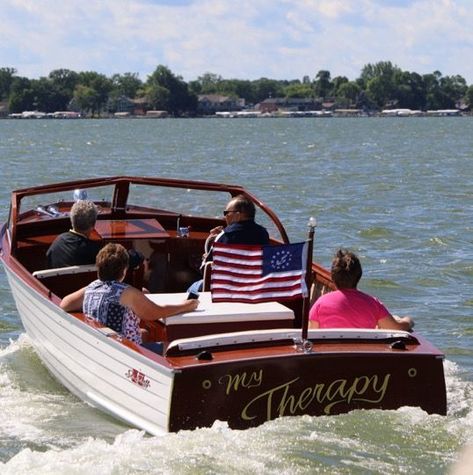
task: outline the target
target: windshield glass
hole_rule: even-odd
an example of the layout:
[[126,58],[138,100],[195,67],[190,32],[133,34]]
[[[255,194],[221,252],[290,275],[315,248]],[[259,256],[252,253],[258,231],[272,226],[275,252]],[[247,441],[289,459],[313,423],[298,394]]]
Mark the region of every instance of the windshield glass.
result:
[[[230,193],[226,192],[176,188],[168,187],[158,187],[147,185],[135,184],[131,184],[129,193],[128,204],[149,207],[184,215],[197,216],[209,218],[223,218],[223,211],[231,197]],[[278,230],[271,218],[260,208],[256,205],[256,221],[260,224],[266,227],[270,235],[278,240],[282,239]]]
[[72,190],[28,196],[24,197],[21,201],[20,213],[31,210],[35,210],[40,213],[54,215],[61,206],[61,203],[72,203],[78,199],[86,199],[96,202],[100,210],[101,206],[108,206],[112,199],[113,195],[114,186],[108,185],[107,186],[83,189]]

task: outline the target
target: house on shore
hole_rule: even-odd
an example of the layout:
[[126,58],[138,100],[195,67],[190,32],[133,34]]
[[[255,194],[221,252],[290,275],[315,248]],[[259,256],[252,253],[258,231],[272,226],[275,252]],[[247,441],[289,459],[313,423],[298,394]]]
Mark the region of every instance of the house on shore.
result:
[[145,116],[149,118],[165,118],[169,116],[168,112],[165,110],[148,110]]
[[256,109],[258,110],[263,114],[271,114],[280,111],[287,111],[292,112],[321,110],[321,103],[310,98],[292,98],[279,97],[275,98],[268,98],[256,105]]
[[204,95],[198,95],[197,115],[214,115],[218,112],[224,112],[241,111],[245,105],[245,100],[241,98],[237,98],[229,96],[214,94],[208,94]]

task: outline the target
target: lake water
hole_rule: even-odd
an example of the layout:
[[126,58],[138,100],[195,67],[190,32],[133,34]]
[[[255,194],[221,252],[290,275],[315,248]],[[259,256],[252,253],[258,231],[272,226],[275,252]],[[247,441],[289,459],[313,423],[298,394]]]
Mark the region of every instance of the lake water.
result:
[[247,431],[233,431],[219,423],[209,429],[152,437],[130,428],[82,403],[55,381],[43,367],[24,332],[2,271],[0,276],[0,474],[91,474],[171,473],[176,474],[238,473],[447,474],[461,447],[473,441],[473,233],[473,170],[473,118],[444,118],[266,119],[120,120],[61,120],[0,121],[0,222],[7,218],[10,190],[45,183],[93,176],[127,174],[199,179],[243,185],[274,209],[286,227],[291,241],[304,238],[308,217],[317,217],[315,259],[329,267],[333,252],[340,246],[351,248],[361,255],[364,272],[361,288],[380,297],[393,313],[413,315],[418,330],[444,352],[449,411],[447,416],[428,415],[417,408],[403,408],[396,411],[356,411],[342,416],[284,418]]

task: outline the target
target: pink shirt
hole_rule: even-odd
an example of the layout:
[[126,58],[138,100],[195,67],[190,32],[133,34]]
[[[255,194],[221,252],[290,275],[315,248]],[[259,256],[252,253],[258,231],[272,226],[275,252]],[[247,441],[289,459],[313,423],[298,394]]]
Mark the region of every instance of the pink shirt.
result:
[[389,316],[390,312],[386,308],[378,299],[356,289],[344,289],[330,292],[320,297],[315,303],[311,309],[309,315],[309,319],[319,322],[319,328],[375,328],[379,320]]

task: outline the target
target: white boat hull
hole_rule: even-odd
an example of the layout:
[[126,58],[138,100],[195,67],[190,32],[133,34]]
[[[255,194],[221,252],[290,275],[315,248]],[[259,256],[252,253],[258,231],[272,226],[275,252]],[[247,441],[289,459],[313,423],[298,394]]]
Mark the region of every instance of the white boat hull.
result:
[[63,311],[9,270],[5,268],[14,299],[23,324],[41,359],[53,375],[76,396],[92,405],[113,415],[134,426],[156,435],[168,431],[171,395],[173,386],[174,372],[163,365],[159,365],[141,355],[137,352],[108,337],[106,333],[91,327]]

